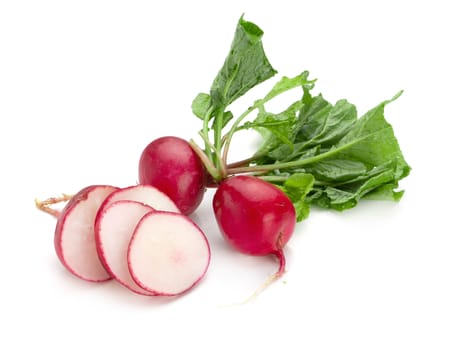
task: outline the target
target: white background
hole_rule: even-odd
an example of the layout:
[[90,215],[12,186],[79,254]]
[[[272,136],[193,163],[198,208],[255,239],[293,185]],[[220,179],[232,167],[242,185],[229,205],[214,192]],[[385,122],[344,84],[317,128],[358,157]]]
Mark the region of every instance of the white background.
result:
[[[451,349],[451,262],[449,134],[450,107],[450,20],[445,1],[188,1],[6,1],[0,1],[0,111],[1,197],[0,258],[1,290],[0,309],[2,349],[63,349],[152,348],[243,349],[270,348],[299,349]],[[34,209],[34,199],[75,192],[90,184],[132,185],[137,181],[137,165],[141,150],[153,139],[167,134],[190,138],[196,135],[201,123],[190,112],[191,101],[198,92],[208,90],[227,53],[240,14],[265,29],[263,41],[268,58],[281,75],[292,76],[306,69],[319,80],[315,89],[332,102],[344,97],[356,104],[361,113],[404,89],[402,97],[387,107],[385,116],[393,125],[406,159],[414,170],[400,185],[407,191],[401,203],[365,202],[355,209],[341,213],[314,209],[306,222],[300,223],[286,249],[288,273],[251,303],[237,307],[223,306],[246,298],[277,266],[272,258],[244,256],[231,250],[224,242],[213,220],[210,191],[193,219],[204,229],[212,246],[212,262],[207,276],[192,292],[174,300],[151,299],[133,294],[114,283],[92,284],[73,277],[60,264],[53,250],[54,219]],[[248,134],[236,139],[232,156],[238,157],[251,150]],[[274,80],[250,93],[237,107],[244,107],[268,90]]]

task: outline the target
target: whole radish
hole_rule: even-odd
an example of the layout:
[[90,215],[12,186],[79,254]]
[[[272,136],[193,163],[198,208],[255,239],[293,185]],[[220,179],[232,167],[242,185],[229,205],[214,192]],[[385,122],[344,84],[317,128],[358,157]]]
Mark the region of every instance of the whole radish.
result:
[[285,257],[282,250],[293,234],[296,222],[295,208],[289,198],[277,187],[256,177],[240,175],[226,179],[220,185],[213,198],[213,206],[216,219],[222,234],[231,245],[242,253],[253,255],[264,255],[273,254],[279,259],[279,270],[272,276],[271,280],[279,277],[285,272]]
[[151,142],[142,152],[139,162],[139,180],[140,184],[154,186],[169,196],[175,203],[183,214],[187,215],[190,214],[198,207],[202,200],[206,189],[207,176],[201,161],[193,150],[188,142],[180,138],[172,136],[165,136],[157,139]]

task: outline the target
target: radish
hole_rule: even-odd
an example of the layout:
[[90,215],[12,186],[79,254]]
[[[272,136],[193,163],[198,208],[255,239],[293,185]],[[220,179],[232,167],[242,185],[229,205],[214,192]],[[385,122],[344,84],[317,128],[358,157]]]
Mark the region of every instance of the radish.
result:
[[98,254],[103,264],[112,277],[135,293],[146,295],[153,295],[153,293],[145,290],[135,283],[130,274],[127,262],[127,252],[130,240],[136,225],[145,214],[155,210],[150,207],[140,203],[126,200],[127,201],[120,200],[109,205],[98,213],[95,227],[97,247]]
[[276,256],[279,261],[278,271],[271,277],[267,284],[281,276],[285,270],[285,257],[282,250],[293,234],[296,222],[295,208],[289,198],[277,187],[256,177],[240,175],[226,179],[220,185],[213,198],[213,205],[215,216],[221,232],[228,242],[240,252],[252,255],[265,255],[272,254]]
[[133,234],[128,250],[128,264],[131,275],[137,284],[144,289],[156,295],[174,296],[186,292],[197,284],[205,274],[208,268],[210,260],[210,248],[206,237],[199,227],[189,218],[181,214],[169,212],[161,212],[155,211],[147,214],[140,220]]
[[157,210],[169,211],[176,212],[180,212],[179,208],[176,205],[167,195],[156,188],[156,187],[148,185],[134,185],[126,188],[118,189],[107,197],[99,210],[99,212],[111,204],[118,201],[126,200],[139,202],[143,204],[147,205]]
[[85,280],[95,282],[101,282],[111,279],[110,275],[103,266],[98,256],[96,246],[94,234],[94,223],[98,209],[109,194],[117,190],[116,186],[96,185],[84,188],[72,197],[59,215],[58,215],[54,239],[54,243],[57,256],[64,266],[72,273],[78,277]]
[[202,200],[206,189],[207,176],[201,161],[188,142],[180,138],[171,136],[159,138],[151,142],[142,152],[139,162],[139,180],[140,184],[151,185],[156,187],[168,195],[175,203],[183,214],[188,215],[192,213],[198,207]]

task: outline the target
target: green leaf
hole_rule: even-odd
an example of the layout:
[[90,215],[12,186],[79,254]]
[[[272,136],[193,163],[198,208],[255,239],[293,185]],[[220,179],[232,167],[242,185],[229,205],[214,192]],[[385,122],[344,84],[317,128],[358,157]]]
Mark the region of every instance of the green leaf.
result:
[[[399,194],[394,194],[394,188],[397,187],[397,182],[393,182],[394,174],[392,169],[388,169],[388,170],[375,176],[369,178],[365,181],[354,183],[350,186],[340,186],[334,187],[328,186],[323,189],[319,198],[317,194],[311,198],[311,202],[320,206],[340,210],[348,209],[353,207],[363,198],[367,198],[393,200],[399,200]],[[388,194],[390,190],[392,194]]]
[[[223,129],[233,118],[233,116],[232,112],[228,111],[225,111],[223,117],[221,121],[221,129]],[[214,119],[213,124],[213,128],[215,128],[218,122],[218,119]]]
[[302,141],[310,140],[313,137],[318,133],[318,125],[322,125],[324,123],[315,122],[317,119],[323,122],[326,117],[332,106],[329,102],[325,100],[321,94],[317,95],[319,96],[312,97],[308,89],[303,89],[303,98],[302,96],[303,107],[300,112],[299,117],[299,122],[296,130],[297,136],[297,140]]
[[315,80],[308,80],[309,71],[305,71],[300,74],[292,78],[282,77],[280,81],[276,83],[270,91],[262,100],[263,103],[268,101],[281,94],[282,93],[294,88],[302,86],[309,90],[313,88]]
[[279,114],[275,114],[267,112],[266,111],[262,105],[256,119],[248,125],[259,131],[261,135],[265,138],[269,138],[272,136],[276,137],[281,142],[292,146],[291,135],[292,127],[295,121],[295,117],[294,113],[289,110],[283,112]]
[[378,187],[374,190],[366,194],[364,198],[366,199],[375,200],[383,200],[400,201],[404,193],[404,191],[396,191],[397,183],[389,183]]
[[210,92],[213,104],[216,110],[222,110],[236,99],[244,94],[254,86],[274,76],[276,72],[272,67],[267,58],[263,49],[261,39],[264,33],[258,26],[251,22],[246,21],[241,17],[236,28],[235,35],[228,55],[221,69],[213,82]]
[[282,170],[285,174],[308,173],[316,178],[315,187],[308,195],[305,201],[319,206],[339,210],[353,208],[362,198],[397,200],[402,196],[402,191],[396,191],[399,181],[410,173],[410,168],[404,159],[400,148],[391,126],[384,117],[384,110],[386,105],[399,97],[399,93],[392,99],[381,103],[360,118],[356,118],[356,108],[345,100],[340,100],[333,106],[320,95],[312,98],[308,90],[306,99],[304,90],[303,105],[295,125],[296,141],[291,148],[285,143],[281,143],[255,161],[261,167],[268,167],[273,171],[265,175],[279,174]]
[[337,152],[334,157],[337,160],[351,160],[365,164],[368,170],[366,176],[356,174],[357,181],[353,181],[339,184],[340,179],[335,179],[338,183],[333,190],[330,186],[325,192],[329,201],[323,199],[322,204],[327,203],[332,208],[341,210],[353,207],[361,198],[375,198],[393,200],[399,200],[403,193],[395,191],[400,180],[409,174],[410,168],[403,156],[392,127],[386,120],[384,116],[385,106],[400,96],[398,93],[393,99],[385,101],[369,111],[354,124],[352,128],[336,145]]
[[199,93],[195,98],[192,103],[191,108],[194,115],[203,120],[207,115],[209,108],[210,110],[211,104],[211,98],[209,94],[203,93]]
[[272,149],[266,150],[270,157],[281,162],[285,162],[297,159],[305,158],[305,154],[309,148],[315,148],[318,144],[325,151],[332,146],[350,130],[357,119],[357,112],[355,106],[349,103],[345,100],[341,100],[334,106],[328,102],[320,95],[313,98],[307,93],[308,99],[302,99],[302,101],[298,101],[296,113],[298,122],[292,123],[293,127],[289,136],[290,144],[281,138],[279,144],[272,142]]
[[305,142],[301,142],[299,143],[295,143],[291,146],[287,144],[278,144],[272,149],[267,153],[267,157],[275,161],[280,162],[284,162],[291,161],[294,159],[298,160],[313,157],[319,154],[321,149],[320,145],[309,148],[305,146],[308,144]]
[[330,187],[326,187],[326,188],[319,190],[315,195],[311,197],[311,203],[324,208],[333,209],[341,211],[347,209],[353,208],[357,203],[357,201],[354,194],[337,188]]
[[370,168],[389,162],[394,162],[393,164],[396,169],[396,179],[398,180],[408,175],[410,171],[410,168],[404,159],[400,148],[392,127],[386,120],[384,116],[384,109],[386,105],[399,97],[400,93],[392,99],[383,102],[368,112],[356,122],[352,129],[337,143],[337,148],[343,149],[338,155],[338,157],[358,160],[366,164]]
[[325,100],[319,95],[313,99],[309,108],[305,111],[305,115],[300,116],[303,120],[302,124],[296,136],[296,141],[307,141],[311,145],[322,144],[323,146],[333,144],[342,137],[350,130],[357,119],[357,112],[356,107],[345,100],[340,100],[333,106]]
[[332,182],[330,181],[340,182],[348,180],[354,179],[367,173],[367,167],[361,162],[348,159],[325,159],[325,160],[318,162],[314,164],[310,167],[306,167],[305,170],[313,174],[318,180],[327,181]]
[[309,213],[309,204],[304,200],[313,187],[315,179],[311,174],[307,174],[297,173],[299,174],[294,174],[288,177],[281,187],[293,203],[295,208],[298,222],[308,217]]
[[297,123],[297,116],[303,105],[302,101],[297,101],[292,104],[284,111],[278,114],[273,114],[266,111],[263,104],[259,107],[259,113],[253,123],[253,125],[259,126],[263,122],[267,122],[266,127],[254,128],[259,132],[262,137],[263,141],[261,145],[255,154],[255,157],[259,157],[259,155],[268,155],[274,159],[271,155],[272,151],[283,146],[287,148],[284,152],[289,154],[293,153],[294,129]]

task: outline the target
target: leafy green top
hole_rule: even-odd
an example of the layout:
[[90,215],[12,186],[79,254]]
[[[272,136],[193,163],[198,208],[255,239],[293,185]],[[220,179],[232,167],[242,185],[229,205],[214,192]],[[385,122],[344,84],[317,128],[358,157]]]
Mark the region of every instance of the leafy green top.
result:
[[[404,159],[392,127],[384,117],[385,106],[399,97],[402,92],[378,105],[359,118],[356,107],[344,99],[332,104],[324,99],[321,94],[312,97],[315,80],[309,80],[307,70],[292,78],[284,77],[261,99],[257,100],[236,119],[227,109],[229,105],[256,85],[270,78],[276,74],[265,55],[261,40],[263,31],[256,25],[240,17],[230,51],[208,94],[200,93],[194,100],[192,106],[193,113],[203,121],[203,127],[200,133],[205,142],[205,149],[201,150],[192,140],[191,143],[203,161],[213,180],[217,182],[230,175],[245,173],[250,173],[278,186],[287,194],[294,203],[299,221],[307,217],[310,205],[342,210],[354,207],[361,198],[399,200],[404,192],[397,190],[398,182],[409,174],[410,168]],[[262,143],[252,158],[233,164],[227,164],[227,154],[234,133],[244,129],[254,129],[261,134]],[[295,88],[302,88],[302,97],[277,113],[269,112],[266,107],[266,103],[281,94]],[[254,110],[258,115],[251,121],[244,121]],[[233,124],[223,133],[225,127],[233,120]],[[213,143],[209,140],[213,131]]]

